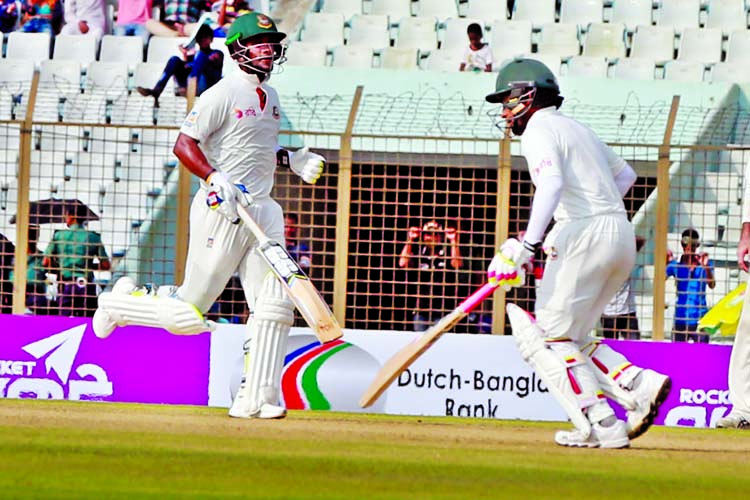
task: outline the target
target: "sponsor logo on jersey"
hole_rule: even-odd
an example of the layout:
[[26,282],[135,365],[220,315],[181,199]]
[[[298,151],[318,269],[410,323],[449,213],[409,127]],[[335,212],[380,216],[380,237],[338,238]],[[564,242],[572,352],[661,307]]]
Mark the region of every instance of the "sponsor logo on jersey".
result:
[[270,28],[272,25],[272,21],[267,16],[260,14],[257,17],[257,24],[259,28],[265,29]]
[[273,106],[272,110],[272,114],[273,118],[278,120],[280,117],[280,112],[277,106]]
[[195,124],[197,120],[198,112],[194,110],[188,114],[188,115],[184,121],[183,126],[186,127],[191,127]]
[[253,116],[257,116],[257,114],[254,108],[252,107],[248,107],[247,109],[243,110],[239,108],[233,108],[232,112],[238,120],[243,118],[244,117]]

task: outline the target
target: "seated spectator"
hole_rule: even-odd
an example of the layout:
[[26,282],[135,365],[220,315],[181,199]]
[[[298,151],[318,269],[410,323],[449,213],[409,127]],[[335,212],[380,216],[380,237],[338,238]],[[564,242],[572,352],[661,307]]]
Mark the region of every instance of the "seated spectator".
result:
[[93,270],[105,271],[110,269],[110,263],[102,242],[100,234],[86,229],[84,221],[79,218],[83,215],[74,209],[69,209],[66,215],[66,221],[67,229],[59,230],[54,233],[52,240],[45,253],[43,264],[49,271],[57,274],[62,285],[60,302],[61,314],[71,316],[92,316],[97,306],[97,288],[94,278]]
[[180,37],[189,36],[193,33],[187,26],[197,22],[203,12],[209,10],[211,4],[206,0],[165,0],[164,5],[164,17],[163,21],[152,19],[148,20],[145,25],[147,30],[152,34],[156,36],[171,37]]
[[298,229],[298,218],[296,214],[288,212],[285,216],[284,226],[285,234],[286,248],[291,257],[295,260],[303,271],[309,275],[311,268],[311,254],[309,246],[306,242],[300,242],[297,237]]
[[64,19],[65,23],[60,33],[66,35],[84,35],[93,37],[98,40],[102,37],[106,30],[106,13],[104,0],[63,0]]
[[157,101],[170,79],[174,77],[178,85],[178,95],[186,95],[188,81],[188,77],[197,79],[197,95],[201,94],[220,80],[222,75],[223,61],[223,55],[222,51],[211,49],[211,43],[213,39],[213,32],[208,25],[202,25],[196,38],[199,49],[196,54],[194,50],[189,50],[181,45],[182,57],[172,56],[168,61],[160,79],[152,89],[138,86],[136,90],[143,96],[153,96]]
[[695,229],[689,228],[682,233],[681,245],[683,249],[683,254],[679,260],[674,259],[672,252],[668,250],[666,273],[667,277],[674,277],[676,281],[677,297],[672,334],[672,341],[686,342],[709,343],[709,335],[696,332],[699,321],[707,312],[706,287],[713,289],[715,285],[713,262],[705,252],[698,253],[697,249],[700,245],[699,233]]
[[16,0],[0,0],[0,32],[5,33],[9,33],[15,30],[20,20],[22,12],[22,7],[20,1]]
[[[43,252],[38,251],[37,247],[39,232],[39,227],[35,225],[30,225],[28,229],[26,295],[25,305],[28,313],[40,315],[56,314],[56,307],[53,307],[53,300],[49,299],[56,299],[55,294],[49,284],[43,263],[44,257]],[[10,272],[10,280],[13,281],[14,273]]]
[[45,33],[54,34],[53,25],[53,18],[56,5],[56,0],[26,0],[23,6],[23,19],[21,29],[22,32],[31,33]]
[[464,53],[463,59],[458,70],[463,71],[492,72],[493,54],[488,44],[482,42],[483,34],[481,26],[476,23],[471,23],[467,29],[467,33],[469,40],[469,44]]
[[118,8],[117,19],[114,29],[114,34],[118,36],[137,36],[143,39],[144,47],[148,42],[149,34],[144,24],[151,19],[152,11],[152,0],[120,0]]

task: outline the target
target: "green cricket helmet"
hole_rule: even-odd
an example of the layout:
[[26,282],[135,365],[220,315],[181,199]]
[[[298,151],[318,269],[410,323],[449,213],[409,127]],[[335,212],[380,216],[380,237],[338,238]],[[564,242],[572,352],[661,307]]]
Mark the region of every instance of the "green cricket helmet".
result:
[[[229,28],[225,42],[229,49],[231,56],[244,71],[254,73],[268,74],[272,71],[274,61],[278,64],[282,64],[285,60],[284,56],[285,48],[280,42],[286,38],[286,33],[279,32],[272,18],[257,12],[252,12],[238,17]],[[270,63],[262,61],[270,59]],[[256,54],[251,54],[252,50]]]

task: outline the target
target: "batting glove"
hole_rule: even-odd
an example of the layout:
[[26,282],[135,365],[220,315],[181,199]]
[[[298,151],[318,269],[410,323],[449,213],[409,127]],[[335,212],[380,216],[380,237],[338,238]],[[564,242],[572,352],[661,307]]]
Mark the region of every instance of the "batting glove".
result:
[[309,184],[315,184],[322,174],[325,164],[325,158],[315,153],[310,152],[308,147],[303,147],[297,151],[289,153],[289,166],[303,181]]
[[207,177],[206,182],[209,187],[209,191],[206,202],[211,209],[217,210],[233,224],[238,224],[240,220],[237,209],[238,204],[245,206],[249,205],[253,201],[243,186],[234,184],[223,172],[215,171]]
[[529,248],[515,238],[511,238],[506,241],[492,260],[488,269],[488,282],[502,288],[507,291],[514,287],[521,287],[525,282],[526,272],[526,268],[531,262],[533,258],[533,247]]

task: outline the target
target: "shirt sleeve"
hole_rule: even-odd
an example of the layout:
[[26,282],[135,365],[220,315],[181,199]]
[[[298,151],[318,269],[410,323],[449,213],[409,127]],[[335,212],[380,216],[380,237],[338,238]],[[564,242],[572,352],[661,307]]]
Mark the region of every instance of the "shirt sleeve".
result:
[[625,168],[629,166],[625,160],[620,157],[611,147],[603,143],[602,142],[604,149],[608,164],[613,175],[616,176]]
[[223,125],[225,119],[229,116],[228,111],[229,104],[228,97],[221,92],[217,92],[215,86],[203,93],[200,98],[186,117],[180,130],[180,132],[200,142],[204,142],[217,130]]
[[533,131],[527,131],[522,137],[522,148],[523,154],[527,161],[529,172],[535,185],[539,185],[545,178],[558,176],[564,178],[560,152],[560,146],[555,135],[551,130],[543,129],[536,129]]
[[66,24],[70,24],[77,23],[76,8],[76,0],[65,0],[63,3],[64,20]]
[[669,277],[675,277],[676,275],[676,261],[672,261],[667,264],[666,271],[666,276]]

